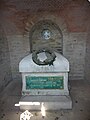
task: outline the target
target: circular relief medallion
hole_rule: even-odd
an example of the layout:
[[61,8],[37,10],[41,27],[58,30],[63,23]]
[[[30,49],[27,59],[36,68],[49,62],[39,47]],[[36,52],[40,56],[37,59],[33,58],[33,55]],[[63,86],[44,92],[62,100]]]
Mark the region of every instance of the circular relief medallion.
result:
[[46,29],[44,29],[41,34],[42,34],[42,37],[46,40],[50,39],[51,38],[51,34],[50,30]]

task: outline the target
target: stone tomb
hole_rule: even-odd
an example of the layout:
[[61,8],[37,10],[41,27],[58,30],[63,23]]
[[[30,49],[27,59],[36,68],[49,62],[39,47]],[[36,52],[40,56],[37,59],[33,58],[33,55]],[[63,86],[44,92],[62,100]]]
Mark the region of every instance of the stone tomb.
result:
[[[54,110],[67,109],[71,109],[72,107],[72,102],[69,94],[68,85],[68,80],[69,64],[68,60],[62,55],[56,52],[53,53],[56,55],[55,61],[54,59],[53,65],[37,65],[32,59],[32,53],[27,56],[21,60],[21,61],[19,64],[19,72],[21,72],[22,76],[22,97],[19,103],[20,105],[20,109],[36,110],[40,110],[41,108],[41,104],[43,103],[45,107],[46,110]],[[46,59],[45,52],[43,52],[38,54],[39,59],[42,61]]]

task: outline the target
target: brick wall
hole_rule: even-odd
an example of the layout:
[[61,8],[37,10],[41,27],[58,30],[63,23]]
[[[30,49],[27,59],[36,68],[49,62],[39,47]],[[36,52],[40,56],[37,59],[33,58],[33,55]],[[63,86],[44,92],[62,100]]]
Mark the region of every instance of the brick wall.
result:
[[7,39],[5,35],[1,26],[0,27],[0,93],[4,88],[11,80],[11,73],[10,60],[10,56],[9,52]]
[[[59,26],[62,32],[63,38],[63,55],[69,60],[70,64],[70,70],[69,79],[72,80],[82,80],[87,76],[85,71],[88,71],[89,71],[89,65],[88,67],[89,61],[89,52],[90,48],[88,42],[89,44],[89,38],[90,34],[87,31],[87,27],[90,23],[89,17],[90,15],[90,4],[88,1],[82,0],[70,0],[68,3],[68,0],[65,0],[61,2],[57,2],[53,0],[46,0],[42,2],[41,0],[38,2],[39,1],[28,3],[30,2],[25,2],[24,0],[17,2],[19,1],[10,2],[10,0],[8,0],[8,4],[4,3],[3,4],[2,11],[2,16],[0,16],[2,24],[2,25],[6,34],[8,42],[10,54],[10,60],[11,68],[13,79],[18,79],[21,77],[18,70],[18,65],[21,59],[28,54],[29,54],[30,50],[30,38],[29,34],[32,28],[35,24],[41,20],[49,19]],[[41,44],[39,40],[35,46],[33,47],[35,48]],[[59,48],[59,45],[56,44],[56,41],[53,46]],[[59,38],[57,42],[61,42],[59,40]],[[88,72],[88,76],[89,76],[89,72]]]
[[[31,51],[34,51],[41,48],[49,48],[62,54],[63,50],[63,37],[61,29],[60,29],[58,25],[53,22],[52,21],[52,20],[45,19],[38,22],[38,23],[33,26],[31,30],[29,35],[30,37],[29,36],[30,40],[30,47]],[[50,38],[48,39],[43,38],[42,32],[44,32],[42,31],[46,29],[47,31],[47,28],[50,32]]]
[[[70,72],[69,74],[70,80],[80,80],[84,79],[84,73],[85,59],[86,43],[87,33],[71,33],[67,34],[63,34],[63,55],[69,60],[70,64]],[[30,53],[30,43],[29,38],[28,36],[16,35],[11,35],[7,37],[8,39],[9,46],[10,52],[11,68],[13,79],[16,79],[21,76],[20,75],[18,69],[20,60],[24,57]],[[42,45],[43,44],[39,42],[41,41],[37,42],[37,46],[36,47],[37,49],[40,44]],[[58,47],[59,48],[56,42],[56,44],[55,44],[54,42],[54,46]],[[48,45],[48,41],[46,45],[47,47]],[[52,45],[52,42],[51,43]]]
[[[86,44],[86,48],[85,61],[85,78],[86,82],[90,83],[90,23],[89,25],[88,23],[87,34]],[[90,19],[90,17],[88,22],[89,23]]]
[[10,35],[6,37],[8,38],[7,39],[9,44],[10,62],[11,66],[12,78],[15,79],[20,79],[21,75],[20,75],[19,71],[18,67],[19,69],[19,63],[21,59],[30,53],[30,49],[29,38],[28,36],[16,35]]
[[87,33],[70,33],[69,35],[69,39],[66,40],[64,48],[65,49],[64,54],[69,61],[70,63],[70,72],[69,74],[70,80],[84,80],[84,75],[85,77],[84,71],[85,65],[85,61],[86,47],[86,43]]

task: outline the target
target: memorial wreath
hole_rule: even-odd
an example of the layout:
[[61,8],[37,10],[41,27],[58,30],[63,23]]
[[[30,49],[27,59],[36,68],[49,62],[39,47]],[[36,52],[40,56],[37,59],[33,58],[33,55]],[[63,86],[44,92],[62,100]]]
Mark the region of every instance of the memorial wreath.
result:
[[[32,53],[32,60],[38,65],[53,65],[53,63],[55,60],[56,56],[54,52],[48,49],[38,49],[40,50],[36,50],[36,51]],[[43,61],[40,61],[38,58],[38,54],[43,52],[44,52],[45,52],[45,53],[47,57],[48,58]]]

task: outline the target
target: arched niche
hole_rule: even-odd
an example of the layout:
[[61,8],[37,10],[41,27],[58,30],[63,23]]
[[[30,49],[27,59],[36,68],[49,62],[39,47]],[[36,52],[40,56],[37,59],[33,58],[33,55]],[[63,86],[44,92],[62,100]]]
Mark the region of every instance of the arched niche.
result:
[[51,20],[45,19],[46,20],[41,20],[33,25],[29,33],[30,45],[30,52],[32,52],[38,49],[43,48],[49,48],[62,54],[63,52],[63,35],[61,30],[58,25]]

